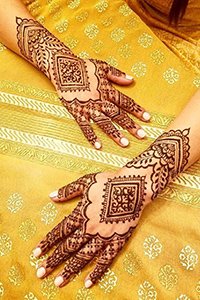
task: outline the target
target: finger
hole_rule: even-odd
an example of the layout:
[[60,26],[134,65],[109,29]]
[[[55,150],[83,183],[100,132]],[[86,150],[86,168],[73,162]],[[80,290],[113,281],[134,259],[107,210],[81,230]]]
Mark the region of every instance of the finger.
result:
[[109,96],[109,100],[113,102],[115,104],[129,113],[133,114],[135,116],[139,119],[143,121],[148,122],[149,121],[151,117],[149,113],[142,107],[136,103],[133,99],[114,89],[115,88],[111,88],[110,91]]
[[95,237],[95,238],[92,239],[87,243],[71,258],[69,260],[63,270],[57,276],[55,280],[55,285],[61,287],[62,287],[68,283],[71,277],[73,277],[81,271],[98,253],[102,249],[104,245],[103,241]]
[[101,112],[99,112],[99,115],[92,114],[91,117],[96,124],[112,139],[119,145],[123,147],[127,147],[129,143],[128,139],[113,125],[111,119]]
[[106,100],[102,106],[102,110],[105,114],[106,115],[111,118],[113,122],[115,122],[119,125],[124,129],[131,133],[131,134],[139,139],[140,139],[144,138],[146,134],[142,128],[137,124],[121,109],[111,102],[107,101]]
[[82,205],[80,201],[77,206],[73,211],[72,214],[67,217],[64,218],[58,225],[53,228],[37,246],[33,251],[33,255],[36,257],[41,257],[39,256],[43,255],[48,252],[51,248],[69,235],[73,232],[82,224],[83,220],[83,218],[80,212],[81,208],[82,210]]
[[102,147],[101,141],[99,140],[89,122],[88,118],[84,113],[82,106],[77,114],[77,109],[76,109],[68,104],[66,104],[66,101],[62,101],[64,105],[73,116],[75,120],[78,124],[87,140],[98,150]]
[[129,75],[114,67],[107,64],[107,76],[108,80],[113,81],[111,82],[115,83],[119,85],[123,85],[126,86],[131,84],[134,80],[132,76]]
[[102,145],[101,141],[99,140],[94,131],[92,127],[89,122],[90,121],[80,122],[80,121],[76,119],[76,120],[80,127],[83,133],[86,138],[97,150],[101,149]]
[[78,196],[80,196],[83,194],[85,187],[87,187],[91,179],[91,173],[90,175],[86,175],[70,183],[65,186],[61,187],[58,191],[53,192],[49,195],[52,200],[56,202],[61,202],[69,200]]
[[85,282],[85,287],[88,288],[92,286],[94,284],[99,280],[100,280],[112,263],[114,259],[125,244],[125,239],[120,239],[122,240],[111,241],[102,252],[98,258],[97,261],[96,265],[92,272],[86,277]]
[[58,266],[62,263],[66,261],[71,255],[82,247],[89,239],[89,237],[85,235],[81,229],[78,229],[63,241],[60,242],[60,243],[50,256],[44,261],[42,262],[37,270],[37,277],[39,278],[43,278],[47,276]]

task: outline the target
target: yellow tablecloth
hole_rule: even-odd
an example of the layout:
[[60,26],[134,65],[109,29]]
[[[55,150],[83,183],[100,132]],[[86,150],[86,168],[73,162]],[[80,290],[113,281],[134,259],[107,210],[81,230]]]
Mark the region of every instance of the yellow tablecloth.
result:
[[106,0],[93,1],[67,0],[34,0],[26,2],[31,13],[51,31],[69,46],[74,52],[82,57],[93,57],[102,59],[134,76],[136,84],[130,87],[119,88],[149,110],[153,116],[150,124],[144,126],[148,138],[144,141],[139,141],[129,135],[132,144],[126,149],[121,149],[94,126],[104,144],[103,151],[96,151],[88,143],[75,122],[60,103],[52,85],[42,74],[21,58],[0,45],[0,106],[1,110],[0,125],[1,195],[0,262],[1,266],[0,285],[0,299],[51,300],[65,299],[80,300],[110,299],[129,300],[170,300],[174,299],[185,300],[200,299],[200,246],[199,242],[200,182],[200,162],[198,162],[166,189],[162,196],[146,209],[132,238],[98,285],[89,290],[85,290],[83,281],[91,265],[82,271],[69,285],[62,289],[55,288],[53,281],[56,272],[44,280],[37,279],[35,273],[38,260],[34,259],[31,253],[38,241],[76,205],[77,200],[60,205],[52,203],[48,198],[48,194],[64,184],[86,173],[118,168],[147,147],[167,126],[180,111],[200,84],[200,78],[185,69],[178,58],[167,49],[152,32],[128,6],[123,0],[110,1]]

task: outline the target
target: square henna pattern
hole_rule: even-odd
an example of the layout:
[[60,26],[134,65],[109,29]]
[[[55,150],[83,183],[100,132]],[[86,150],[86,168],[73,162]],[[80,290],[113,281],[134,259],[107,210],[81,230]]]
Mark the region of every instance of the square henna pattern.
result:
[[81,91],[90,90],[86,66],[84,61],[77,58],[78,57],[69,56],[61,54],[56,53],[54,56],[53,62],[54,68],[54,76],[56,81],[59,85],[59,89],[62,91]]
[[130,176],[128,177],[117,177],[113,179],[109,179],[105,186],[104,192],[105,192],[104,196],[103,207],[101,211],[100,218],[100,222],[110,223],[117,222],[115,223],[122,222],[134,220],[139,217],[139,213],[143,205],[144,200],[145,196],[145,176]]

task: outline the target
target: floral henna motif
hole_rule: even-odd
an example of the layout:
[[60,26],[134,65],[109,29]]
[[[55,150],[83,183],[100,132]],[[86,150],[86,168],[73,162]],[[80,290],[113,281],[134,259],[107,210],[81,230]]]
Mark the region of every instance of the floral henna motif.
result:
[[190,146],[189,145],[189,135],[190,129],[186,129],[182,131],[180,130],[171,130],[162,134],[148,149],[136,158],[134,158],[131,162],[127,163],[126,167],[131,168],[147,168],[152,165],[153,171],[151,177],[152,185],[152,189],[153,193],[152,198],[153,199],[166,187],[169,181],[176,177],[179,173],[183,171],[188,162]]

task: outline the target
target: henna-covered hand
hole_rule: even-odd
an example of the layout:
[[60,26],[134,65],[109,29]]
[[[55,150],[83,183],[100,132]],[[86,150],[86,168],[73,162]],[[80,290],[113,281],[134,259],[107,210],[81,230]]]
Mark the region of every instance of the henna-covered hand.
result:
[[67,185],[50,195],[53,200],[57,202],[71,199],[77,196],[82,197],[74,211],[52,230],[46,236],[38,245],[34,251],[35,257],[40,256],[48,252],[54,245],[56,247],[52,254],[42,263],[37,271],[37,276],[43,278],[52,272],[57,266],[66,261],[65,267],[57,276],[55,280],[55,284],[60,287],[64,286],[74,275],[80,272],[83,267],[97,257],[96,265],[91,273],[87,276],[85,284],[88,288],[100,279],[129,238],[137,225],[140,217],[145,206],[153,200],[179,172],[183,171],[188,162],[189,154],[189,129],[182,130],[172,130],[161,135],[147,150],[130,162],[126,166],[115,173],[102,173],[86,175],[75,181]]
[[149,113],[127,96],[117,90],[112,86],[111,82],[123,85],[129,85],[133,80],[126,74],[102,61],[93,59],[84,60],[76,56],[61,42],[39,23],[34,20],[17,18],[17,37],[18,45],[22,55],[30,62],[45,74],[51,81],[57,90],[59,97],[63,104],[73,116],[79,125],[88,141],[97,149],[101,149],[101,144],[90,124],[91,119],[110,137],[117,143],[124,147],[128,145],[128,141],[117,128],[113,125],[112,121],[116,123],[138,138],[143,138],[145,134],[144,130],[129,117],[127,113],[131,113],[142,121],[149,121],[150,117]]

